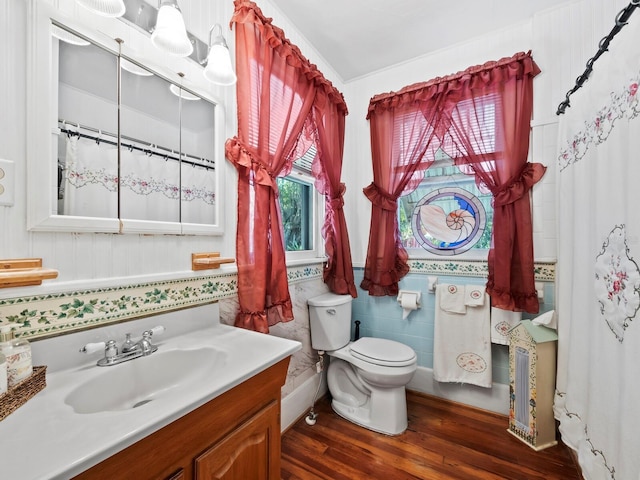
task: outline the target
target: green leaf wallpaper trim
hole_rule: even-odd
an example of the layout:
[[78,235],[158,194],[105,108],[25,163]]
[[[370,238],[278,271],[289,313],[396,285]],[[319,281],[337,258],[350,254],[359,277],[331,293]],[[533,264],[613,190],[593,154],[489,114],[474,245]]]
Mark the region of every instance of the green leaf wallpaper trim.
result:
[[[101,288],[0,299],[0,324],[11,324],[14,328],[16,337],[38,339],[108,324],[200,305],[217,301],[237,295],[237,275],[233,273],[219,273],[211,275],[182,279],[143,283],[115,287]],[[435,275],[456,275],[470,277],[487,277],[487,261],[460,261],[428,259],[413,259],[408,262],[412,273]],[[292,284],[323,277],[323,263],[315,263],[287,268],[288,281]],[[535,263],[535,277],[537,281],[555,281],[555,263]]]
[[[184,279],[145,283],[109,288],[100,288],[34,296],[0,299],[0,324],[12,324],[16,337],[35,339],[47,337],[141,317],[214,302],[237,295],[237,275],[233,273],[223,273],[213,275]],[[288,269],[288,277],[290,284],[314,278],[322,278],[322,264],[293,267]]]

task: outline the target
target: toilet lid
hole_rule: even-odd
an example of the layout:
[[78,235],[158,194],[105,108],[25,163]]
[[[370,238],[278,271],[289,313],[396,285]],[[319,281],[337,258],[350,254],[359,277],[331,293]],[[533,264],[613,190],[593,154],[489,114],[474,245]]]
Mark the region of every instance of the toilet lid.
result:
[[378,365],[389,366],[405,366],[415,362],[416,355],[413,349],[406,345],[392,340],[367,337],[363,337],[350,345],[351,354],[355,357],[367,362]]

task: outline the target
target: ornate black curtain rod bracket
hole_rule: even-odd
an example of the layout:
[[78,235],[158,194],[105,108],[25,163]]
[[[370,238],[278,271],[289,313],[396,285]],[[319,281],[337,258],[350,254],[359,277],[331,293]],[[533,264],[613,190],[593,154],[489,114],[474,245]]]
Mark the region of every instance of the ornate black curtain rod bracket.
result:
[[607,36],[602,38],[599,43],[599,48],[595,55],[587,61],[586,68],[582,74],[576,78],[575,86],[567,92],[565,100],[559,104],[556,115],[564,114],[567,107],[570,107],[570,101],[569,97],[579,89],[588,79],[593,69],[593,65],[601,55],[607,51],[611,41],[628,22],[631,15],[640,5],[640,0],[632,0],[629,5],[619,12],[615,19],[615,25]]

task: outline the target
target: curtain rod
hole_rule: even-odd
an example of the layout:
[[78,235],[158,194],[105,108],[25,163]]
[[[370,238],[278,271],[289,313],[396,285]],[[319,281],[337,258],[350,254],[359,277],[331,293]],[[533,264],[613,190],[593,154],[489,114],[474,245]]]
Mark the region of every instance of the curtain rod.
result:
[[593,57],[587,61],[585,70],[576,80],[575,86],[567,92],[565,100],[559,104],[556,115],[564,114],[567,107],[571,107],[569,97],[579,89],[588,79],[593,69],[593,65],[600,56],[607,51],[611,41],[627,23],[631,15],[640,5],[640,0],[632,0],[629,5],[619,12],[615,19],[615,25],[608,35],[602,38],[599,44],[599,49]]
[[[165,159],[169,159],[192,165],[215,170],[215,162],[206,158],[196,156],[184,153],[182,155],[188,158],[194,159],[196,161],[185,160],[173,155],[177,152],[167,148],[136,139],[132,137],[121,135],[122,139],[144,145],[146,145],[146,148],[135,145],[125,143],[121,143],[122,146],[130,150],[134,150],[142,152],[148,155],[155,155]],[[117,142],[104,139],[102,135],[118,138],[116,134],[100,130],[93,127],[68,122],[64,120],[58,120],[62,125],[61,132],[71,135],[76,135],[81,138],[85,138],[94,140],[98,143],[102,142],[116,146]],[[79,132],[65,128],[67,126],[98,133],[98,136],[83,134]],[[154,150],[162,150],[168,153],[162,153]]]

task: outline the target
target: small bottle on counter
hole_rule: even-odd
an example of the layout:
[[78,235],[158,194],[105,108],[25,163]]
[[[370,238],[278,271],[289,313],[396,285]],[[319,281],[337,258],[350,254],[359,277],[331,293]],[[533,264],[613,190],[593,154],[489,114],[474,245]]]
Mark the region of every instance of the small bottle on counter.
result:
[[7,392],[8,388],[7,367],[7,362],[6,358],[4,354],[0,353],[0,396]]
[[32,365],[32,360],[31,347],[28,341],[24,339],[15,339],[13,330],[10,325],[4,325],[0,327],[0,351],[6,358],[8,387],[12,387],[30,376],[33,370]]

